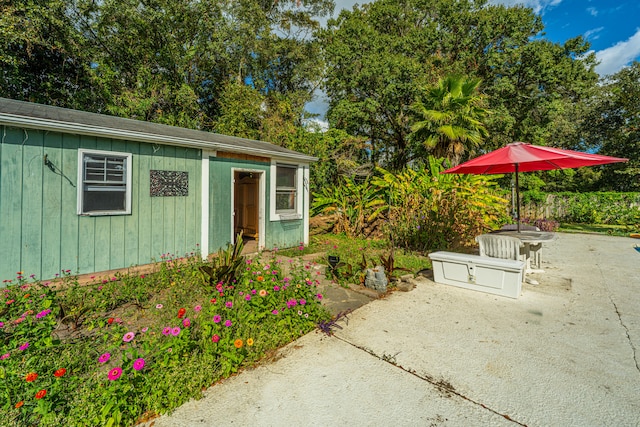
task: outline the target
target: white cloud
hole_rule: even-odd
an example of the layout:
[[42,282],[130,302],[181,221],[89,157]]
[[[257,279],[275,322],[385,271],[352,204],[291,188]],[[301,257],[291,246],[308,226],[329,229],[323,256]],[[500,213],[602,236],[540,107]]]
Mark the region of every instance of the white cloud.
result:
[[589,12],[592,16],[597,17],[598,15],[598,10],[594,7],[589,7],[588,9],[587,7],[587,12]]
[[605,29],[603,28],[605,27],[599,27],[594,29],[586,31],[584,34],[584,38],[590,40],[595,40],[599,38],[599,37],[598,33]]
[[596,57],[600,63],[596,68],[596,70],[600,76],[603,76],[613,74],[617,72],[622,68],[628,65],[640,55],[640,29],[637,29],[635,34],[625,41],[622,41],[608,48],[596,52]]

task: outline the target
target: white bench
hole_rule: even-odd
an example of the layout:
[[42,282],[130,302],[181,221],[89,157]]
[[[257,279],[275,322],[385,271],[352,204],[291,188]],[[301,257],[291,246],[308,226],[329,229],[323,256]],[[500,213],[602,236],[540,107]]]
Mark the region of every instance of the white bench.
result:
[[522,283],[524,279],[525,261],[513,260],[458,253],[440,251],[428,254],[432,262],[435,282],[512,298],[518,298],[521,293]]

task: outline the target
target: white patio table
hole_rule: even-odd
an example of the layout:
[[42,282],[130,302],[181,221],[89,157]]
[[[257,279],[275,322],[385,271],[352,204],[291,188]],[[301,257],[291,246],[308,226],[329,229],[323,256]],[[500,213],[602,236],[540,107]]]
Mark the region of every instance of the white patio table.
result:
[[[515,230],[495,230],[489,234],[497,234],[509,236],[517,238],[524,244],[524,251],[527,273],[545,273],[541,268],[541,248],[543,243],[552,241],[556,238],[555,233],[551,232],[535,231],[522,231],[518,232]],[[533,254],[534,262],[533,264],[535,268],[532,269],[531,262],[532,252]]]

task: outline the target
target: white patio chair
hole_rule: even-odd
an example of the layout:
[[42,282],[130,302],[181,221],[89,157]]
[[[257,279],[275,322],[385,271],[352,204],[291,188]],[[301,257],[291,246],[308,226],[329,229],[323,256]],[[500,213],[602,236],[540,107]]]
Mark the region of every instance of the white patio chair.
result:
[[523,244],[518,238],[507,236],[502,236],[498,234],[486,234],[475,237],[475,239],[479,244],[480,252],[480,256],[484,256],[498,258],[516,260],[520,260],[522,255],[521,250]]
[[[498,258],[524,261],[526,264],[525,276],[530,270],[530,262],[524,249],[524,245],[519,238],[497,234],[486,234],[475,237],[479,244],[480,256],[484,256]],[[537,285],[538,282],[530,278],[525,277],[525,281],[530,284]]]
[[[542,269],[541,264],[541,256],[542,242],[534,245],[529,244],[527,249],[529,250],[529,261],[530,267],[537,269]],[[539,227],[533,225],[525,224],[520,224],[520,231],[541,231]],[[501,227],[500,230],[509,231],[513,231],[517,230],[517,224],[506,224]],[[521,251],[521,255],[525,256],[526,260],[526,255],[523,248]]]

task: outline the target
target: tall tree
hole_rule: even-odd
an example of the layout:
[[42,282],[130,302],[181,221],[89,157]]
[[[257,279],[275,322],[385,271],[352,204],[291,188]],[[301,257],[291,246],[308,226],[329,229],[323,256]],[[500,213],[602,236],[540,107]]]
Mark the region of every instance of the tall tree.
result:
[[401,168],[416,154],[408,141],[410,130],[409,111],[421,88],[449,74],[459,74],[482,78],[490,109],[495,112],[485,123],[490,135],[485,144],[486,150],[516,140],[565,146],[573,143],[578,138],[572,119],[577,118],[586,92],[598,82],[594,70],[595,56],[587,53],[589,45],[579,38],[568,41],[562,45],[545,40],[541,20],[530,8],[495,6],[484,0],[380,0],[349,11],[343,11],[337,19],[329,22],[327,30],[321,34],[327,64],[326,89],[329,100],[328,117],[331,125],[368,138],[374,160],[395,169]]
[[631,66],[624,68],[617,73],[604,79],[597,95],[593,100],[591,111],[583,125],[583,136],[593,150],[606,155],[629,158],[629,162],[610,165],[601,168],[601,176],[597,187],[619,191],[640,191],[640,62],[635,61]]
[[[417,117],[417,121],[412,124],[410,137],[421,146],[432,152],[435,157],[447,158],[453,166],[474,154],[488,134],[483,121],[488,112],[483,106],[484,98],[478,91],[480,79],[467,79],[460,76],[449,76],[440,80],[438,84],[426,90],[425,94],[411,106]],[[419,153],[421,147],[414,150]]]
[[169,0],[105,0],[101,2],[77,0],[76,19],[94,48],[94,72],[110,95],[109,111],[114,114],[190,127],[212,129],[225,111],[224,96],[229,94],[230,82],[247,85],[265,95],[272,93],[290,94],[297,100],[303,93],[309,100],[319,78],[321,66],[314,56],[318,49],[317,43],[304,36],[319,27],[316,17],[331,12],[334,3],[330,0],[286,1],[236,0],[232,1],[194,0],[181,1]]
[[99,88],[95,87],[90,70],[90,60],[85,54],[84,40],[68,13],[68,2],[60,0],[16,0],[0,2],[0,69],[0,96],[66,107],[94,110],[100,110],[102,95]]

